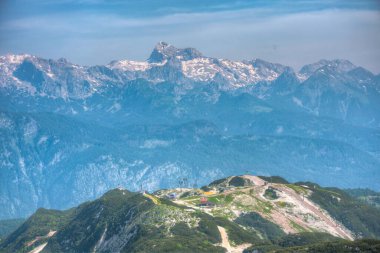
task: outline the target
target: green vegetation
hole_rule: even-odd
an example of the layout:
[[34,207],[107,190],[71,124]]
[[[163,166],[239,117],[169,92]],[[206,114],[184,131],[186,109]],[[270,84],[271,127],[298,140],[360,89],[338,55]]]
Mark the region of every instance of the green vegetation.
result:
[[228,194],[230,195],[226,195],[225,198],[224,197],[226,203],[231,203],[233,201],[233,197],[232,194]]
[[220,179],[214,181],[207,186],[212,187],[219,186],[230,187],[242,187],[252,185],[252,182],[248,179],[245,178],[241,176],[234,176],[232,177]]
[[222,178],[224,179],[219,179],[214,181],[209,184],[210,188],[212,186],[222,185],[220,184],[226,184],[228,180],[228,178]]
[[[197,229],[190,228],[186,223],[181,222],[178,223],[170,229],[171,235],[170,237],[166,236],[164,227],[146,226],[140,226],[132,242],[123,248],[122,252],[197,252],[209,252],[214,253],[224,252],[224,249],[220,247],[214,246],[210,238],[210,236]],[[219,240],[215,241],[219,243]]]
[[224,218],[219,217],[215,218],[205,213],[199,211],[192,214],[200,220],[198,226],[191,227],[187,224],[183,222],[176,223],[170,230],[171,236],[169,237],[165,236],[164,233],[165,229],[161,227],[157,228],[153,226],[147,227],[140,227],[139,231],[132,244],[123,249],[123,252],[192,252],[225,252],[225,249],[214,245],[221,242],[220,232],[216,226],[222,226],[227,230],[229,237],[231,243],[240,244],[246,242],[256,242],[260,240],[255,234],[245,230],[236,224]]
[[307,190],[303,187],[298,185],[292,184],[287,184],[286,186],[289,188],[293,189],[297,194],[303,195],[307,194]]
[[[218,204],[213,208],[207,209],[213,215],[198,209],[177,204],[170,200],[159,196],[164,196],[165,192],[160,195],[153,195],[134,193],[124,190],[111,190],[95,201],[87,202],[75,208],[65,211],[40,209],[5,239],[0,245],[0,252],[28,252],[42,243],[49,242],[44,249],[44,253],[69,252],[93,252],[96,246],[96,251],[109,252],[225,252],[224,248],[217,246],[222,241],[218,226],[224,228],[228,234],[230,244],[234,246],[246,243],[254,245],[243,252],[376,252],[379,248],[379,240],[360,240],[352,242],[337,238],[325,233],[316,232],[291,221],[290,225],[300,233],[294,234],[285,234],[279,226],[266,219],[275,207],[285,208],[293,204],[280,201],[268,201],[278,199],[278,191],[273,186],[267,188],[263,195],[269,200],[264,200],[249,188],[231,188],[231,182],[237,187],[245,186],[245,177],[229,177],[228,194],[213,194],[208,197],[208,201]],[[374,195],[369,191],[354,191],[349,193],[335,188],[323,188],[313,183],[303,183],[289,184],[285,185],[301,195],[309,191],[308,197],[358,236],[380,238],[380,209],[367,204],[357,196]],[[199,203],[200,196],[190,195],[180,199],[193,205]],[[50,238],[45,237],[50,231],[58,231]],[[271,177],[278,182],[281,178]],[[227,180],[219,180],[220,184]],[[224,189],[219,183],[218,188]]]
[[256,245],[252,246],[244,251],[244,253],[259,252],[263,253],[266,252],[293,252],[292,250],[296,247],[307,245],[311,245],[327,243],[334,242],[346,242],[345,240],[331,236],[330,234],[315,232],[302,232],[304,233],[292,234],[284,235],[271,240],[271,243],[267,244]]
[[138,226],[134,222],[146,219],[141,215],[156,205],[149,199],[138,193],[132,193],[125,190],[112,190],[103,195],[100,199],[86,203],[76,208],[75,215],[57,235],[50,240],[46,250],[49,252],[61,252],[68,247],[78,252],[89,252],[100,239],[106,228],[105,241],[114,235],[123,234],[123,227],[128,225],[130,230],[124,232],[132,234],[138,230]]
[[302,232],[307,232],[308,230],[298,224],[293,221],[290,221],[291,226],[299,232],[301,233]]
[[197,217],[201,218],[201,220],[199,223],[199,231],[207,235],[208,238],[210,242],[214,243],[218,243],[221,242],[221,239],[219,231],[213,217],[203,213],[197,213]]
[[289,184],[289,182],[283,178],[279,176],[268,176],[270,177],[264,176],[257,176],[260,178],[268,182],[273,183],[285,184]]
[[352,241],[343,241],[325,242],[302,246],[298,247],[294,247],[273,251],[271,252],[286,253],[333,253],[376,253],[380,252],[380,241],[376,240],[367,239],[365,240],[359,240],[351,242]]
[[344,191],[350,195],[351,196],[363,202],[364,203],[372,205],[378,208],[380,208],[380,193],[369,189],[345,189]]
[[251,212],[242,215],[235,220],[235,222],[243,226],[254,230],[255,231],[259,232],[261,236],[265,239],[272,240],[277,239],[285,235],[285,234],[279,226],[275,224],[270,221],[263,218],[258,214],[253,212]]
[[269,214],[270,214],[273,208],[273,206],[270,202],[264,201],[263,201],[260,199],[256,197],[254,197],[256,201],[256,205],[255,206],[256,210],[262,213]]
[[173,235],[178,236],[191,236],[196,235],[196,234],[195,230],[191,229],[187,224],[183,222],[178,222],[180,223],[175,224],[170,230]]
[[10,219],[8,220],[0,220],[0,241],[1,243],[1,238],[4,238],[17,229],[25,220],[26,219]]
[[200,189],[206,192],[209,191],[211,191],[213,189],[207,186],[202,186]]
[[213,215],[213,216],[217,217],[221,217],[225,218],[229,220],[232,220],[236,218],[236,216],[234,212],[228,208],[223,207],[221,208],[213,208],[211,211]]
[[309,198],[327,211],[330,215],[343,224],[347,228],[355,233],[357,237],[374,238],[380,238],[380,210],[372,206],[367,205],[361,201],[354,198],[342,190],[335,188],[322,188],[316,185],[315,189],[313,186],[313,192]]
[[268,199],[273,200],[278,199],[279,197],[276,192],[275,189],[271,188],[273,187],[269,187],[265,190],[264,195],[264,197]]
[[[215,195],[207,197],[208,201],[209,201],[218,205],[222,205],[224,206],[229,204],[233,202],[234,201],[234,197],[232,192],[231,194],[226,195],[222,194],[218,195]],[[198,204],[200,203],[199,198],[200,197],[198,197],[191,202],[194,204]]]
[[185,198],[189,198],[194,197],[196,198],[200,196],[202,194],[196,191],[189,191],[184,193],[180,196],[181,199]]
[[292,204],[286,202],[280,201],[278,201],[274,203],[276,204],[276,205],[281,208],[285,208],[292,207]]
[[[73,209],[65,211],[49,210],[40,208],[25,222],[20,226],[4,240],[0,246],[0,252],[19,252],[17,251],[26,252],[32,249],[26,245],[38,236],[43,236],[47,235],[51,231],[55,231],[61,229],[64,225],[71,217],[73,213]],[[43,241],[38,242],[42,243]]]
[[225,198],[222,197],[224,196],[211,196],[213,197],[208,197],[208,201],[209,201],[216,204],[221,203],[223,201],[224,203]]
[[232,178],[229,182],[229,186],[240,187],[252,185],[252,184],[248,179],[238,176],[236,176]]
[[[157,199],[158,206],[147,196],[122,190],[113,190],[105,194],[97,200],[85,203],[68,211],[52,211],[41,209],[7,239],[6,244],[1,244],[1,252],[26,252],[38,245],[50,240],[43,252],[53,253],[58,252],[91,252],[102,237],[104,241],[110,240],[114,242],[107,247],[109,252],[187,252],[191,251],[200,252],[223,252],[226,250],[214,245],[221,242],[220,233],[217,226],[223,226],[228,233],[232,244],[261,242],[260,238],[254,232],[246,230],[237,224],[223,217],[214,217],[201,211],[191,210],[186,207],[178,205],[169,200],[163,199]],[[51,239],[44,238],[34,243],[32,247],[26,247],[26,243],[47,234],[51,230],[59,230]],[[232,197],[225,196],[222,201],[228,201]]]
[[170,238],[149,238],[149,240],[145,240],[141,239],[135,242],[129,247],[125,248],[122,252],[124,253],[135,252],[133,253],[144,252],[148,253],[152,252],[163,253],[169,252],[180,253],[196,252],[205,253],[224,253],[225,249],[219,246],[215,246],[208,241],[207,242],[207,238],[198,235],[184,236],[178,236],[176,235]]
[[300,246],[317,243],[323,242],[338,241],[343,241],[343,239],[338,238],[326,233],[316,232],[302,232],[304,233],[294,234],[289,234],[277,239],[278,240],[272,241],[275,242],[273,243],[282,247],[287,247]]
[[246,230],[237,224],[226,219],[221,217],[215,217],[214,220],[218,225],[225,228],[227,232],[229,237],[230,243],[237,245],[245,243],[250,243],[255,244],[260,242],[261,244],[262,240],[256,233]]

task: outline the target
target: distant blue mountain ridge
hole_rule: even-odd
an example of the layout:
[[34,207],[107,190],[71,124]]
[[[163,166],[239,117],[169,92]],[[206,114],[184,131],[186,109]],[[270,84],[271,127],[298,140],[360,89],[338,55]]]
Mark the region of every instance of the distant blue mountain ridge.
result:
[[348,188],[367,187],[380,191],[380,77],[346,60],[324,60],[304,66],[298,73],[288,66],[266,62],[260,59],[241,61],[211,58],[192,48],[179,49],[165,42],[159,42],[146,62],[118,60],[103,66],[79,66],[64,59],[50,60],[28,55],[6,55],[0,57],[0,207],[0,219],[28,216],[39,207],[64,209],[98,197],[108,190],[120,186],[133,191],[142,189],[151,191],[161,188],[184,186],[205,185],[214,179],[241,174],[280,175],[292,181],[313,181],[325,186]]

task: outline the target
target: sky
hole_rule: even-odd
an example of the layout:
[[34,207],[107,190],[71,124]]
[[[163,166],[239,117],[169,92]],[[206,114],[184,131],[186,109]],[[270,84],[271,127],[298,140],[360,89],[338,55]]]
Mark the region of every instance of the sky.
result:
[[85,65],[95,65],[106,64],[113,60],[125,59],[134,60],[144,60],[148,58],[155,44],[160,41],[165,41],[179,48],[188,47],[195,47],[206,56],[236,60],[249,60],[258,58],[291,66],[297,70],[304,65],[323,59],[347,59],[358,65],[365,67],[376,74],[380,73],[380,0],[325,0],[321,1],[315,0],[254,0],[250,1],[238,0],[32,0],[0,0],[0,55],[26,53],[46,58],[57,59],[63,57],[74,63]]

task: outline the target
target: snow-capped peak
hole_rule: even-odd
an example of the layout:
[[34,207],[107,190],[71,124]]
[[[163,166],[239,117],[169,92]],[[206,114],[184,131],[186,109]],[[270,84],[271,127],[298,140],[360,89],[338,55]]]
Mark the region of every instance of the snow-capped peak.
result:
[[[125,60],[113,61],[106,66],[88,67],[72,64],[63,59],[56,60],[48,60],[29,55],[6,55],[0,57],[0,80],[3,86],[16,83],[26,84],[36,82],[35,78],[39,75],[38,84],[42,88],[41,83],[52,89],[56,89],[49,84],[58,83],[63,90],[77,82],[74,86],[80,90],[80,94],[75,92],[81,97],[90,95],[101,87],[105,80],[109,83],[114,83],[120,85],[130,80],[143,79],[153,83],[170,82],[179,84],[200,83],[214,83],[226,89],[232,89],[256,84],[261,82],[272,83],[284,73],[281,80],[285,78],[288,82],[297,83],[302,82],[320,72],[335,74],[346,74],[357,67],[347,60],[321,60],[315,63],[304,66],[299,73],[295,73],[291,68],[280,64],[267,62],[260,59],[248,61],[234,61],[203,56],[199,51],[193,48],[178,48],[166,42],[159,42],[154,48],[148,60],[144,61],[137,61]],[[88,87],[82,93],[83,79]]]
[[200,52],[193,48],[189,48],[179,49],[168,43],[164,42],[159,42],[155,47],[152,52],[148,60],[148,62],[153,63],[162,62],[173,57],[175,57],[180,60],[191,60],[197,58],[202,57],[202,54]]
[[135,61],[125,60],[122,60],[118,61],[113,61],[107,66],[110,67],[112,69],[119,69],[125,71],[144,71],[150,68],[150,64],[148,62],[144,61]]
[[4,56],[0,56],[0,64],[18,64],[22,63],[25,59],[30,58],[31,58],[35,57],[28,54],[8,54]]
[[204,56],[197,50],[193,48],[185,48],[181,49],[165,42],[159,42],[154,48],[150,56],[147,61],[140,62],[125,60],[111,62],[108,67],[112,69],[116,69],[127,72],[131,78],[143,78],[154,82],[169,81],[180,83],[187,80],[199,82],[215,82],[231,87],[239,87],[256,83],[262,81],[273,81],[285,70],[286,66],[266,62],[262,60],[246,61],[233,61],[225,59],[218,59]]

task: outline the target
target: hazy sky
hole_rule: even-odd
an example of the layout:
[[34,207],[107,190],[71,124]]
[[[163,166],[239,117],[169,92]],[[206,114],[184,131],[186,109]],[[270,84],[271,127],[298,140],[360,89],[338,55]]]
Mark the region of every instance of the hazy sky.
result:
[[35,0],[0,0],[0,54],[13,53],[28,53],[43,57],[56,59],[63,57],[74,63],[90,65],[105,64],[115,59],[146,60],[157,41],[166,41],[178,47],[195,47],[207,56],[234,59],[251,59],[258,58],[289,65],[298,70],[302,65],[324,59],[342,58],[351,60],[355,64],[363,66],[376,73],[380,73],[380,0],[341,1],[337,0],[312,1],[308,0],[297,1],[293,0],[272,1],[216,0]]

